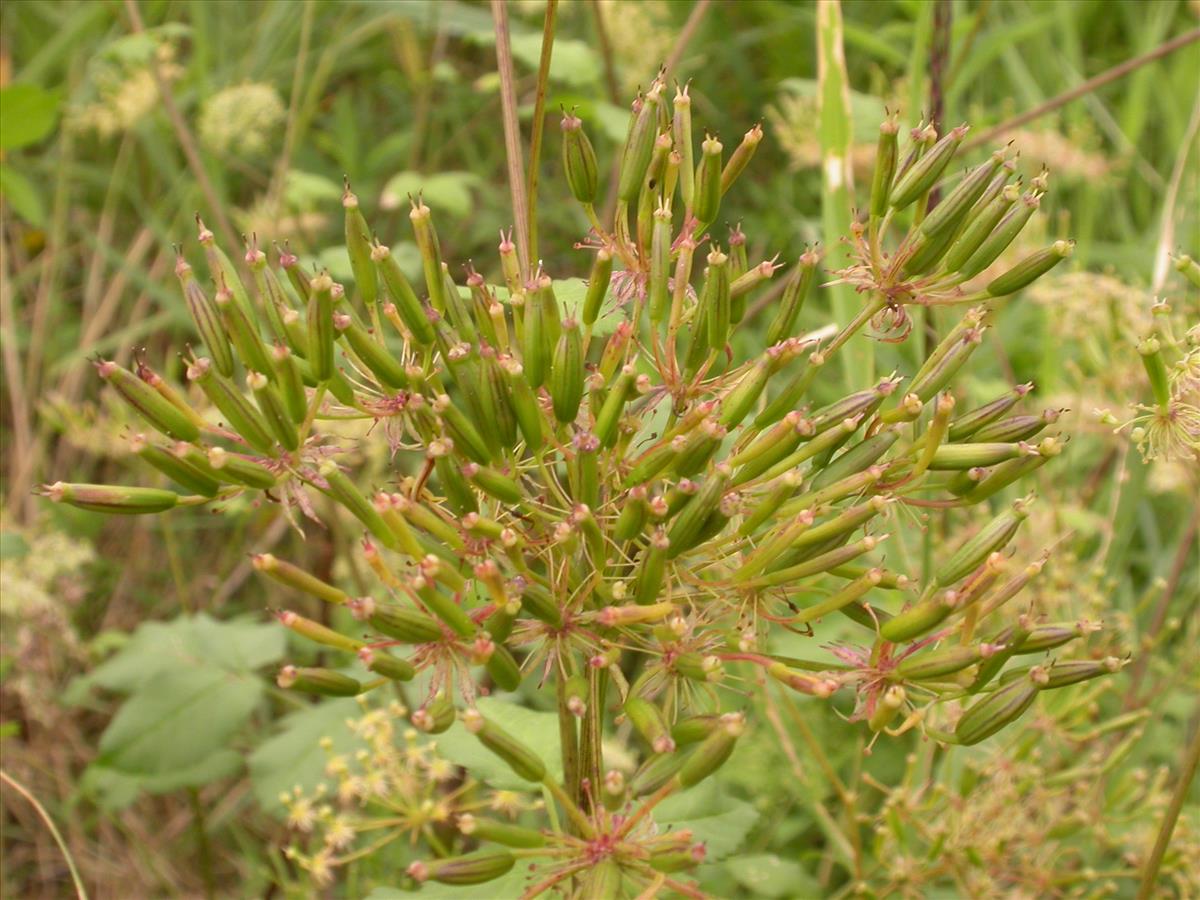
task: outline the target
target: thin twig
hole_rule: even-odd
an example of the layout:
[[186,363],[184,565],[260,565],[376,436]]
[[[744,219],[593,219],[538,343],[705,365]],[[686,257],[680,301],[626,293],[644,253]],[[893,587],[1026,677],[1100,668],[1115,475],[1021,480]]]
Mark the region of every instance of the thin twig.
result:
[[1101,73],[1033,108],[1007,120],[978,135],[964,145],[963,152],[991,143],[999,136],[1009,131],[1022,126],[1145,65],[1168,55],[1200,39],[1200,28],[1196,28],[1167,41],[1152,50],[1128,60]]
[[540,156],[545,120],[545,105],[555,30],[558,0],[548,0],[545,13],[543,34],[533,115],[528,172],[528,220],[527,227],[529,248],[528,253],[531,261],[538,259],[537,218],[537,192]]
[[87,900],[88,896],[73,858],[62,836],[53,820],[43,806],[30,791],[6,773],[0,770],[0,780],[15,790],[33,806],[39,817],[43,820],[63,855],[69,870],[79,900]]
[[510,42],[506,0],[491,0],[496,40],[496,49],[502,107],[502,114],[510,189],[512,200],[518,257],[523,278],[528,278],[530,273],[527,196],[524,175],[516,99],[513,60]]
[[[240,245],[239,239],[228,218],[200,157],[197,145],[176,103],[169,83],[163,75],[152,54],[148,66],[156,84],[166,114],[187,161],[188,165],[200,188],[227,245],[235,247]],[[125,5],[133,32],[137,34],[144,34],[145,28],[135,0],[125,0]]]

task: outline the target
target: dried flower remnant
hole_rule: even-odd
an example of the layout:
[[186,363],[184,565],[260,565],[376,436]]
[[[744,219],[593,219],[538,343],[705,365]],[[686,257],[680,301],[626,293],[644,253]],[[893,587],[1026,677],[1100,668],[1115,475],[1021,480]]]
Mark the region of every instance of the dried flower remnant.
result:
[[[250,280],[200,223],[200,244],[216,294],[183,288],[203,341],[189,361],[190,396],[100,364],[127,404],[166,438],[178,466],[150,449],[144,459],[187,492],[60,483],[46,488],[51,500],[130,514],[251,496],[311,518],[328,509],[362,539],[356,551],[369,583],[351,592],[266,553],[254,557],[256,570],[282,587],[349,610],[356,625],[342,633],[291,612],[279,615],[283,626],[349,658],[346,667],[284,666],[278,684],[313,694],[356,697],[403,686],[416,732],[441,735],[457,721],[513,776],[553,801],[534,826],[494,820],[465,786],[422,798],[440,818],[406,818],[405,831],[433,850],[408,868],[412,879],[475,885],[525,865],[527,897],[564,888],[587,896],[667,889],[696,897],[686,873],[705,857],[701,843],[655,822],[659,803],[710,776],[728,759],[747,723],[723,685],[772,681],[817,703],[850,692],[873,740],[914,728],[943,743],[976,743],[1013,722],[1048,690],[1114,669],[1018,665],[1019,595],[1045,563],[1007,555],[1031,500],[1000,500],[1063,450],[1056,410],[1025,412],[1033,391],[1024,385],[973,409],[956,402],[955,385],[1000,309],[995,300],[1026,288],[1071,252],[1061,240],[972,288],[1036,212],[1044,178],[1021,198],[1003,150],[942,187],[943,204],[927,211],[928,194],[952,171],[965,126],[940,137],[922,127],[905,147],[887,122],[880,141],[897,144],[874,183],[870,218],[848,235],[857,257],[837,278],[856,285],[864,299],[855,317],[822,341],[798,335],[799,314],[821,268],[813,250],[793,261],[747,258],[746,232],[719,228],[721,209],[764,135],[757,125],[727,143],[693,125],[685,87],[669,103],[661,74],[633,103],[612,218],[602,223],[591,206],[599,175],[581,119],[568,114],[564,133],[570,193],[592,213],[582,268],[593,280],[579,309],[565,309],[566,286],[540,266],[523,278],[510,238],[500,241],[500,291],[472,266],[461,291],[434,210],[416,196],[409,217],[422,262],[421,284],[412,284],[384,247],[367,244],[368,213],[347,185],[342,207],[357,287],[350,291],[285,250],[269,261],[252,240],[245,254]],[[923,364],[839,395],[825,365],[853,335],[871,326],[903,341],[914,304],[963,310]],[[884,562],[900,510],[988,508],[979,525],[949,535],[931,572],[900,572]],[[488,718],[482,696],[528,684],[555,691],[561,728],[561,779],[520,732]],[[319,882],[345,858],[357,820],[312,798],[292,796],[295,828],[326,828],[322,846],[294,852]],[[853,621],[862,640],[802,659],[774,656],[772,637],[784,632],[819,635],[830,616]],[[766,308],[769,342],[733,341],[754,301],[786,265],[781,298]],[[640,765],[626,777],[605,757],[618,717],[635,735]],[[391,468],[368,476],[357,450],[385,447]],[[340,429],[347,420],[367,427],[355,446]],[[1065,662],[1082,629],[1052,649]],[[218,414],[193,408],[203,396]]]

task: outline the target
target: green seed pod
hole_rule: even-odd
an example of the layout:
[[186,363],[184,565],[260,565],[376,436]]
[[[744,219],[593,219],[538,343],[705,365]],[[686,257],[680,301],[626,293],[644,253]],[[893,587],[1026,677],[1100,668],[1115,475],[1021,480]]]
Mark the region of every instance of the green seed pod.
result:
[[1035,436],[1049,425],[1057,423],[1063,410],[1048,408],[1038,415],[1021,415],[1009,417],[983,426],[972,436],[981,443],[1026,441]]
[[521,680],[521,672],[519,666],[509,650],[501,644],[496,645],[486,664],[486,670],[499,688],[506,691],[515,691],[520,684]]
[[943,264],[944,270],[950,272],[960,271],[964,265],[974,254],[994,231],[1021,196],[1019,185],[1013,184],[1005,187],[981,209],[972,209],[968,216],[967,225],[957,237],[945,257]]
[[510,852],[489,850],[424,862],[415,862],[409,865],[407,873],[418,882],[429,880],[444,884],[460,886],[482,884],[503,876],[512,869],[517,860]]
[[301,591],[331,604],[339,605],[346,604],[350,598],[343,591],[319,579],[291,563],[279,559],[269,553],[252,555],[251,559],[254,569],[290,588]]
[[395,390],[408,386],[409,381],[403,366],[385,347],[371,336],[366,329],[354,322],[350,315],[335,315],[334,320],[334,327],[357,357],[378,380],[384,387]]
[[367,305],[372,306],[377,302],[378,296],[377,272],[372,260],[372,249],[369,237],[369,228],[359,206],[358,197],[351,191],[348,178],[345,182],[343,198],[345,243],[347,249],[356,287]]
[[672,472],[679,477],[689,477],[702,471],[720,447],[727,434],[726,428],[714,419],[704,419],[689,437],[679,439],[682,445],[674,459]]
[[814,249],[807,249],[801,256],[789,274],[776,315],[769,326],[766,335],[766,341],[770,346],[792,336],[797,321],[815,278],[820,257]]
[[650,265],[647,284],[649,317],[652,323],[659,324],[669,312],[670,300],[669,284],[672,237],[671,208],[669,202],[664,202],[653,213]]
[[555,417],[563,424],[573,422],[578,414],[583,394],[583,356],[582,341],[578,323],[571,317],[562,322],[562,333],[556,346],[548,379],[548,386],[553,402]]
[[904,658],[894,669],[895,675],[905,680],[924,680],[935,679],[958,672],[976,663],[989,658],[1003,647],[988,643],[983,643],[975,646],[958,646],[920,653]]
[[657,754],[650,757],[636,770],[629,783],[630,793],[635,797],[640,797],[658,790],[674,778],[690,758],[690,754],[678,753]]
[[1200,265],[1190,256],[1186,254],[1181,254],[1173,258],[1173,264],[1176,270],[1182,274],[1194,287],[1200,288]]
[[691,104],[687,84],[682,87],[677,86],[673,104],[673,116],[672,127],[673,145],[681,155],[680,170],[680,192],[687,210],[692,210],[694,201],[695,169],[692,133]]
[[606,248],[602,247],[597,252],[593,263],[588,281],[584,304],[582,310],[582,320],[585,326],[592,326],[598,319],[604,299],[607,294],[612,274],[613,265],[611,252]]
[[966,328],[962,333],[943,343],[945,352],[932,355],[913,378],[908,388],[909,393],[914,394],[923,402],[927,402],[947,386],[981,343],[985,328],[984,326]]
[[412,713],[410,719],[414,726],[423,731],[430,734],[437,734],[444,733],[453,725],[456,718],[456,712],[452,700],[448,694],[440,693]]
[[443,274],[443,264],[438,237],[432,220],[430,208],[425,205],[420,195],[414,200],[410,197],[411,207],[410,218],[421,259],[430,302],[434,310],[444,314],[446,310],[445,281]]
[[446,316],[455,331],[462,340],[471,344],[478,343],[478,333],[470,310],[460,292],[458,287],[449,274],[448,266],[443,262],[442,273],[444,286],[443,293]]
[[620,900],[623,895],[624,878],[620,863],[612,856],[605,856],[591,865],[581,883],[581,896],[585,896],[592,900]]
[[308,400],[299,367],[289,348],[282,344],[277,344],[273,350],[276,380],[286,408],[294,423],[299,424],[306,419],[308,408]]
[[946,231],[953,232],[980,198],[1005,160],[1005,150],[998,150],[992,154],[990,158],[967,173],[959,183],[934,209],[927,213],[921,224],[920,229],[923,234],[934,236]]
[[221,321],[220,311],[206,295],[196,280],[191,267],[183,257],[181,252],[177,252],[175,272],[180,282],[186,305],[203,342],[219,372],[227,378],[233,374],[234,362],[229,340]]
[[372,535],[388,548],[394,550],[400,550],[399,542],[394,534],[384,521],[376,507],[361,492],[353,481],[345,475],[333,460],[327,460],[319,466],[319,473],[328,486],[328,494],[356,517]]
[[713,774],[731,755],[737,740],[745,730],[745,720],[741,713],[729,713],[722,716],[721,725],[701,742],[694,752],[689,756],[676,777],[683,788],[692,787]]
[[351,653],[358,653],[365,646],[363,641],[354,639],[340,633],[314,620],[301,616],[294,612],[285,610],[276,615],[280,623],[298,635],[316,643]]
[[275,274],[267,265],[266,254],[258,249],[253,239],[246,255],[246,262],[251,268],[259,303],[266,319],[268,328],[275,342],[287,344],[292,338],[292,330],[284,316],[291,318],[295,316],[295,311],[283,290]]
[[535,583],[521,584],[521,603],[522,609],[534,617],[556,629],[561,628],[563,624],[562,612],[557,602],[547,590]]
[[457,405],[452,402],[448,395],[442,394],[437,397],[433,404],[434,410],[440,418],[446,434],[452,439],[454,448],[478,464],[485,465],[491,461],[491,450],[473,423]]
[[637,732],[656,753],[669,753],[674,751],[675,743],[670,736],[666,722],[658,708],[647,700],[632,694],[626,699],[623,709],[625,714]]
[[[388,637],[401,642],[412,644],[434,643],[443,640],[444,636],[442,629],[432,617],[417,610],[394,606],[372,608],[366,620],[371,627]],[[376,606],[371,602],[370,607]]]
[[598,452],[600,448],[600,441],[588,431],[578,431],[571,440],[575,456],[568,462],[568,476],[572,497],[578,503],[585,504],[590,508],[598,506],[599,498],[599,485]]
[[1091,629],[1083,623],[1070,623],[1048,624],[1035,626],[1027,634],[1014,648],[1014,655],[1020,655],[1042,652],[1056,648],[1086,634]]
[[489,750],[507,764],[518,777],[530,782],[541,782],[546,776],[546,767],[540,756],[496,724],[488,720],[476,709],[467,709],[463,715],[464,726]]
[[459,816],[457,820],[457,827],[462,834],[481,841],[489,841],[516,848],[537,848],[545,845],[545,837],[542,832],[532,829],[493,819],[485,818],[466,813]]
[[668,534],[670,544],[667,555],[667,559],[673,559],[695,546],[705,522],[718,505],[730,482],[730,474],[727,466],[719,466],[705,482],[701,488],[673,521]]
[[355,696],[363,692],[363,685],[354,678],[332,670],[321,668],[297,667],[293,665],[286,665],[280,671],[276,680],[279,687],[318,695],[342,697]]
[[1138,343],[1137,349],[1143,363],[1155,402],[1162,411],[1168,411],[1170,407],[1171,393],[1168,374],[1161,350],[1161,343],[1156,336],[1151,335]]
[[715,351],[723,350],[727,342],[731,327],[731,301],[729,289],[728,257],[723,253],[714,247],[708,256],[704,284],[698,304],[707,326],[706,346]]
[[872,568],[839,590],[820,602],[796,611],[789,617],[790,621],[799,624],[815,621],[858,601],[868,592],[879,584],[883,577],[883,571],[877,568]]
[[43,492],[54,503],[64,503],[85,510],[110,514],[126,514],[131,515],[163,512],[177,505],[179,495],[172,491],[161,489],[59,482],[43,487]]
[[889,198],[890,205],[897,210],[904,209],[930,190],[938,180],[955,154],[968,129],[964,124],[951,130],[905,172],[897,178]]
[[658,602],[665,574],[667,557],[670,550],[670,541],[665,530],[660,527],[651,536],[649,544],[640,557],[635,581],[634,598],[637,605],[646,606]]
[[590,692],[587,677],[581,674],[575,674],[566,679],[563,685],[563,694],[568,709],[575,718],[581,718],[586,714]]
[[511,478],[492,468],[473,463],[469,463],[462,468],[462,473],[471,483],[484,492],[498,500],[505,503],[515,505],[523,502],[524,496],[518,483]]
[[253,448],[265,454],[275,456],[275,443],[263,418],[234,385],[224,378],[211,371],[210,361],[204,358],[192,360],[187,369],[187,378],[197,383],[220,412],[229,426]]
[[310,298],[308,308],[308,345],[310,352],[309,361],[313,374],[319,382],[329,381],[334,372],[333,282],[327,273],[319,273],[310,283]]
[[671,736],[676,745],[680,747],[692,745],[703,740],[715,731],[721,725],[721,716],[716,714],[704,714],[678,720],[672,727]]
[[1044,669],[1042,677],[1034,673],[1034,680],[1039,689],[1056,689],[1094,678],[1120,671],[1124,664],[1120,659],[1110,656],[1100,660],[1081,660],[1059,661]]
[[1019,443],[986,442],[984,443],[966,443],[942,445],[937,447],[928,468],[934,471],[961,471],[980,466],[992,466],[1004,461],[1017,458],[1026,452]]
[[510,357],[503,357],[498,361],[509,388],[509,397],[517,423],[524,438],[527,450],[534,453],[540,450],[544,441],[544,434],[542,426],[542,412],[521,364]]
[[613,528],[613,538],[620,543],[632,540],[642,533],[648,518],[648,509],[646,499],[647,492],[644,486],[638,485],[630,489],[620,505],[620,512]]
[[1011,540],[1022,523],[1028,516],[1028,507],[1033,498],[1014,501],[1010,508],[987,524],[973,537],[967,541],[938,568],[935,577],[936,586],[942,587],[958,581],[983,564],[991,554],[1000,550]]
[[547,319],[542,313],[538,292],[532,290],[524,308],[524,327],[522,355],[522,364],[526,379],[531,387],[535,389],[544,384],[555,344],[551,342],[546,329]]
[[612,387],[605,396],[602,406],[596,416],[593,432],[600,441],[602,447],[611,448],[616,442],[620,418],[626,403],[636,393],[636,368],[632,365],[625,365]]
[[1026,676],[1010,682],[977,701],[963,713],[956,726],[955,734],[960,744],[973,745],[989,737],[1017,719],[1027,710],[1037,696],[1038,688],[1030,677]]
[[598,186],[598,165],[594,149],[582,127],[582,120],[572,113],[565,114],[560,123],[563,137],[562,146],[563,166],[569,188],[576,201],[589,206],[595,202]]
[[158,394],[195,423],[201,429],[205,424],[203,417],[191,408],[180,392],[154,371],[141,359],[136,360],[136,374],[139,379],[154,389]]
[[435,472],[449,507],[459,516],[478,513],[478,503],[474,494],[469,485],[448,455],[452,452],[453,441],[446,439],[440,439],[430,442],[428,456],[433,462]]
[[623,483],[626,488],[647,483],[653,479],[673,462],[678,453],[677,448],[670,441],[653,447],[640,457],[630,471]]
[[220,280],[214,299],[224,327],[236,350],[239,358],[248,369],[254,371],[271,371],[270,360],[266,347],[261,338],[256,324],[234,298],[233,294],[227,287],[223,276],[219,276]]
[[696,175],[695,195],[693,213],[701,228],[706,228],[715,221],[719,211],[721,199],[722,143],[710,134],[701,144],[701,158]]
[[948,434],[951,441],[962,441],[969,438],[978,441],[976,434],[983,427],[997,420],[1016,405],[1033,387],[1032,382],[1017,386],[1007,393],[965,414],[951,422]]
[[878,432],[847,450],[819,471],[809,486],[809,490],[820,490],[842,479],[859,472],[876,463],[895,443],[899,437],[897,430],[887,429]]
[[[1021,617],[1017,624],[1004,629],[989,642],[999,648],[985,660],[981,660],[977,668],[975,678],[967,688],[968,693],[973,694],[977,693],[997,676],[1014,654],[1017,646],[1029,633],[1025,617]],[[981,610],[980,617],[986,616],[986,611]]]
[[761,124],[755,124],[743,137],[742,141],[733,152],[721,172],[720,183],[720,192],[722,196],[727,193],[732,185],[747,166],[752,158],[763,138],[764,134]]
[[410,283],[387,247],[377,243],[372,249],[371,256],[379,270],[388,293],[402,322],[418,344],[427,347],[435,341],[435,333],[424,308],[417,297]]
[[262,413],[269,431],[276,440],[290,452],[296,451],[299,447],[299,438],[294,424],[279,392],[262,373],[252,371],[247,373],[247,383],[254,394],[258,407]]
[[635,200],[641,187],[654,150],[654,145],[658,131],[659,106],[661,102],[662,84],[656,80],[646,94],[635,101],[630,125],[621,159],[618,183],[618,200],[626,204]]
[[886,212],[896,169],[898,153],[898,143],[897,139],[898,125],[896,116],[892,114],[880,125],[870,199],[870,215],[873,220],[881,219]]
[[921,601],[882,624],[878,632],[885,641],[900,642],[911,640],[933,630],[953,612],[957,605],[958,595],[951,590],[939,596]]
[[962,497],[969,503],[977,503],[990,497],[1011,484],[1023,478],[1062,452],[1064,443],[1053,437],[1049,437],[1040,442],[1035,452],[1001,464],[992,469],[989,473]]
[[[799,579],[827,572],[838,574],[845,564],[873,550],[887,535],[879,536],[867,535],[860,540],[843,546],[839,546],[798,563],[778,569],[770,568],[766,574],[753,580],[754,586],[764,586],[787,585]],[[845,569],[852,581],[867,574],[869,570],[855,569],[850,573],[848,565]],[[881,571],[877,586],[884,587],[883,581],[886,574]]]
[[1020,202],[1006,213],[994,230],[981,242],[976,250],[955,270],[965,278],[973,278],[991,265],[1018,235],[1040,205],[1040,197],[1033,193],[1027,193],[1022,197]]
[[932,236],[921,232],[908,246],[908,257],[904,261],[901,268],[904,275],[909,278],[914,278],[931,273],[937,264],[949,249],[955,236],[953,228],[944,228]]
[[215,497],[220,487],[219,482],[204,472],[194,467],[167,450],[149,443],[144,435],[138,434],[131,441],[131,448],[139,457],[182,487],[196,494],[208,497]]
[[868,719],[868,724],[872,731],[879,732],[886,728],[899,712],[906,701],[906,693],[903,687],[899,685],[891,685],[879,696],[874,710]]
[[302,305],[306,308],[309,301],[311,292],[310,285],[313,276],[300,264],[297,256],[291,253],[286,240],[283,250],[279,251],[279,262]]
[[100,377],[116,390],[123,400],[137,412],[146,422],[165,435],[179,440],[194,441],[199,438],[200,431],[194,418],[195,414],[189,415],[136,375],[112,361],[96,360],[94,364]]
[[1074,245],[1073,241],[1057,240],[1049,247],[1031,254],[1003,274],[989,282],[987,289],[988,294],[994,297],[1006,296],[1023,289],[1059,264],[1064,259],[1071,255]]
[[417,674],[414,666],[406,660],[394,656],[386,652],[369,647],[363,647],[358,652],[358,657],[370,671],[393,681],[409,681]]
[[239,455],[226,452],[223,448],[215,447],[208,450],[208,462],[221,480],[244,485],[261,490],[268,490],[277,484],[277,476],[265,466]]
[[204,249],[207,263],[212,281],[217,284],[223,279],[233,293],[234,298],[246,316],[253,320],[253,310],[247,293],[235,264],[221,248],[216,245],[213,233],[204,224],[197,213],[196,220],[198,231],[198,241]]

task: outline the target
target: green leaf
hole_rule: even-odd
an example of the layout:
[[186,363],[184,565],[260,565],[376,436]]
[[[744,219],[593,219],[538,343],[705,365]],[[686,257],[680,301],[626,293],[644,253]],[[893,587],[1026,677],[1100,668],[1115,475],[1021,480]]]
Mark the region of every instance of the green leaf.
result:
[[309,792],[322,780],[327,756],[319,744],[323,737],[331,738],[335,752],[350,752],[363,745],[345,725],[346,719],[361,716],[361,709],[354,699],[337,699],[324,701],[288,715],[280,721],[278,733],[258,746],[249,759],[249,768],[254,794],[261,807],[269,813],[281,815],[285,812],[279,801],[280,794],[298,785]]
[[[588,86],[598,82],[601,72],[600,62],[594,51],[583,40],[559,39],[554,42],[549,73],[551,80],[565,83],[574,87]],[[539,68],[543,35],[536,33],[512,36],[511,45],[513,57],[535,71]]]
[[0,532],[0,560],[10,560],[22,558],[29,553],[29,544],[21,534],[15,531],[6,530]]
[[164,673],[148,681],[125,702],[100,738],[100,763],[127,773],[157,775],[168,774],[199,763],[212,753],[224,748],[247,721],[262,699],[264,686],[256,676],[231,674],[217,669],[185,668]]
[[379,202],[382,209],[399,209],[409,195],[421,194],[436,216],[440,214],[455,219],[466,217],[473,207],[471,189],[479,184],[480,179],[473,172],[453,171],[427,175],[409,170],[396,174],[384,185]]
[[[587,287],[586,281],[581,278],[553,280],[553,290],[562,310],[563,316],[580,319],[582,307],[586,297]],[[611,290],[602,303],[602,312],[594,324],[592,333],[595,337],[612,333],[624,317],[623,311],[611,302]]]
[[41,197],[33,184],[25,175],[9,165],[0,163],[0,195],[13,210],[30,224],[38,228],[46,228],[46,213]]
[[59,94],[31,84],[14,84],[0,90],[0,149],[7,150],[23,147],[38,143],[51,133],[57,121],[61,99]]
[[669,797],[658,806],[653,817],[661,827],[669,826],[673,829],[690,829],[695,836],[695,840],[704,843],[707,851],[706,860],[712,862],[718,861],[736,852],[759,817],[758,813],[750,804],[727,795],[717,781],[709,780],[685,792]]
[[821,896],[820,885],[796,862],[783,859],[773,854],[739,855],[725,862],[726,866],[735,879],[755,897],[784,898],[799,898]]
[[[482,714],[519,739],[542,757],[551,778],[562,779],[561,756],[557,717],[554,713],[534,711],[496,698],[481,698],[476,705]],[[512,772],[510,768],[467,731],[460,721],[456,722],[437,742],[439,753],[451,761],[469,770],[471,774],[495,788],[529,790],[529,783]]]
[[236,775],[243,766],[242,755],[235,751],[224,748],[213,753],[194,765],[172,772],[151,776],[135,775],[102,765],[92,765],[85,772],[80,781],[80,788],[88,796],[94,799],[104,812],[116,812],[132,804],[142,792],[159,795],[190,787],[200,787]]
[[393,887],[376,887],[364,900],[410,900],[415,897],[425,900],[481,900],[485,897],[489,900],[518,900],[530,885],[530,874],[525,866],[518,864],[504,876],[480,885],[469,885],[457,886],[428,882],[422,885],[420,891],[416,894],[405,892]]

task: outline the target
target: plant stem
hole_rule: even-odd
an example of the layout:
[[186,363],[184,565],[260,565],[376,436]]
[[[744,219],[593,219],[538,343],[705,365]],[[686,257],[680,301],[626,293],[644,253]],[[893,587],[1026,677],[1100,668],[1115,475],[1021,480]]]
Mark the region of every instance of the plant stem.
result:
[[580,756],[575,717],[568,707],[565,687],[566,683],[560,672],[556,680],[557,708],[564,784],[568,795],[578,804],[581,798],[580,779]]
[[11,787],[32,805],[39,817],[43,820],[63,855],[72,879],[77,897],[81,900],[87,900],[88,895],[73,858],[59,830],[46,810],[31,792],[5,772],[0,769],[0,781]]
[[522,278],[528,280],[530,273],[529,219],[516,99],[513,60],[510,42],[506,0],[491,0],[496,40],[497,67],[500,78],[502,113],[509,183],[512,200],[518,257],[521,269]]
[[[1157,876],[1168,845],[1198,766],[1200,762],[1200,715],[1193,717],[1193,734],[1182,764],[1180,775],[1169,805],[1161,824],[1152,850],[1142,874],[1141,884],[1137,896],[1137,900],[1145,900],[1154,895]],[[1200,704],[1196,710],[1200,714]]]
[[545,13],[543,35],[532,126],[528,172],[527,228],[530,263],[538,259],[537,225],[537,195],[540,155],[545,119],[545,104],[555,31],[558,0],[548,0]]
[[200,801],[199,792],[197,788],[188,788],[188,796],[193,818],[192,822],[197,844],[197,853],[205,887],[205,896],[211,900],[215,895],[215,879],[212,862],[211,847],[208,839],[203,805]]

